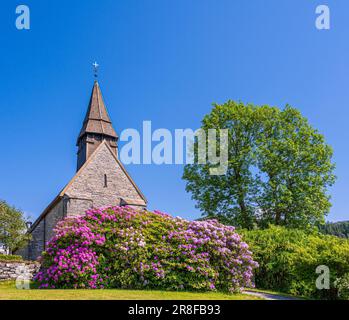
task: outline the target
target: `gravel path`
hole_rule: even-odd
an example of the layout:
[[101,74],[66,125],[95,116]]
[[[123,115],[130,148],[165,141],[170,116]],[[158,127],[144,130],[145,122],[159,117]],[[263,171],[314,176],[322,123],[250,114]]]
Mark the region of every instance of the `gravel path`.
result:
[[243,293],[255,296],[268,300],[301,300],[295,297],[287,296],[280,295],[262,292],[258,292],[254,291],[244,290]]

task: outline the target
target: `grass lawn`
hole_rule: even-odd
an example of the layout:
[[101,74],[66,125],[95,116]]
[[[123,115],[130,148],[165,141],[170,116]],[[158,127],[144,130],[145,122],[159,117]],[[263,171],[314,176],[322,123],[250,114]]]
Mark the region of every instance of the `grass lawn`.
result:
[[188,292],[183,292],[148,290],[129,290],[115,289],[93,290],[45,290],[41,289],[21,290],[17,289],[14,282],[0,282],[0,300],[179,300],[183,299],[184,300],[260,300],[260,298],[245,294],[228,294],[213,292],[202,293]]

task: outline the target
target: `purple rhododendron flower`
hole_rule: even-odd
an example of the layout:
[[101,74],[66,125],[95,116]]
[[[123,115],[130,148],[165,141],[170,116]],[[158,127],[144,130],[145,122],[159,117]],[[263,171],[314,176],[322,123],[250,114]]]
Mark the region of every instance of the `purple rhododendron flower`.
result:
[[235,227],[223,225],[216,220],[190,221],[157,211],[153,212],[118,206],[87,210],[86,215],[66,218],[57,224],[54,237],[47,243],[47,248],[42,257],[42,270],[34,277],[40,288],[87,288],[92,289],[115,288],[152,288],[200,290],[222,290],[234,292],[244,287],[252,287],[253,270],[259,265],[252,259],[252,252],[248,250],[248,246],[235,231]]

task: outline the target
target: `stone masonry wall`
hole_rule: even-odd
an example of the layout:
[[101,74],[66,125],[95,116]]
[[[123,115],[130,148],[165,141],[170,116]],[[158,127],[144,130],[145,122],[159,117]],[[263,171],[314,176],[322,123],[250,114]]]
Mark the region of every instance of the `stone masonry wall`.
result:
[[[67,216],[82,214],[90,207],[100,207],[114,205],[120,205],[120,198],[125,198],[137,200],[142,202],[146,205],[134,186],[115,159],[106,145],[102,145],[100,149],[93,155],[91,161],[87,164],[75,179],[66,191],[66,195],[70,198],[67,208]],[[104,175],[107,175],[107,186],[104,185]]]
[[61,199],[47,214],[39,223],[31,233],[32,237],[27,247],[18,250],[14,253],[21,256],[25,259],[32,260],[36,260],[41,254],[45,249],[45,244],[50,240],[54,233],[53,230],[57,223],[59,221],[64,218],[65,214],[65,199]]
[[24,262],[4,261],[0,261],[0,281],[7,280],[14,280],[20,275],[28,272],[29,276],[30,274],[30,279],[38,272],[40,268],[40,264],[36,262],[22,261]]
[[31,233],[32,238],[29,242],[28,249],[28,256],[22,258],[26,259],[35,260],[41,253],[44,249],[44,241],[45,235],[44,237],[45,226],[45,222],[43,218]]
[[67,204],[67,212],[69,216],[78,215],[80,215],[87,211],[89,209],[93,207],[93,201],[90,199],[83,199],[73,198],[69,198]]
[[65,207],[64,209],[65,204],[65,200],[63,199],[56,204],[56,206],[46,215],[45,220],[45,241],[47,242],[51,239],[54,234],[53,230],[58,222],[64,218],[65,214]]

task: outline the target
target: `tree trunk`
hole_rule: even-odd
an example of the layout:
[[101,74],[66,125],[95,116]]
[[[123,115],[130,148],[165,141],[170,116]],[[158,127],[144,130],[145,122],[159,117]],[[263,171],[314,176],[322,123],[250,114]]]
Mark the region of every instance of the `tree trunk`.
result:
[[244,197],[240,197],[238,200],[238,204],[240,208],[241,213],[242,227],[244,228],[251,229],[252,226],[251,226],[249,217],[248,212],[244,199]]
[[276,210],[275,215],[275,223],[276,225],[280,225],[281,219],[281,212],[278,210]]
[[245,228],[250,229],[252,228],[249,217],[248,213],[248,209],[245,202],[245,193],[242,186],[242,180],[239,168],[234,170],[235,181],[237,184],[238,193],[237,200],[238,205],[240,209],[240,215],[241,227]]

